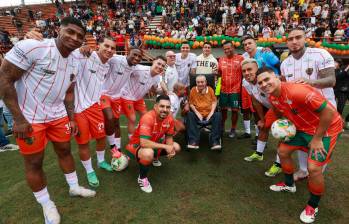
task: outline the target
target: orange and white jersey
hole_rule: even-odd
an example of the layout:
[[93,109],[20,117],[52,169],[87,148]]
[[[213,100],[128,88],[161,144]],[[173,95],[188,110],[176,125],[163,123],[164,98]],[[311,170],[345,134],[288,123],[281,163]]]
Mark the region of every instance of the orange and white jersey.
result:
[[124,88],[122,90],[122,98],[129,100],[135,101],[143,98],[146,94],[150,90],[152,86],[157,86],[160,82],[160,75],[157,75],[152,77],[150,73],[150,66],[138,65],[137,65],[132,73],[130,78],[128,82]]
[[[295,81],[296,79],[303,78],[315,80],[319,79],[318,75],[320,70],[331,67],[335,67],[333,58],[326,50],[318,48],[307,48],[304,54],[301,58],[297,60],[291,55],[285,59],[281,65],[281,74],[285,77],[287,81]],[[317,89],[324,97],[332,103],[332,105],[336,106],[335,96],[334,93],[333,88],[324,88],[322,89]]]
[[107,73],[107,78],[103,86],[102,95],[106,95],[111,97],[113,99],[117,99],[121,97],[121,91],[122,89],[126,84],[130,78],[130,75],[132,71],[133,71],[135,66],[129,66],[127,62],[127,60],[125,56],[118,55],[114,55],[110,60],[109,58],[108,64],[110,65],[110,69],[108,75]]
[[257,84],[253,84],[249,82],[244,79],[243,78],[242,84],[243,88],[244,86],[246,90],[249,95],[254,97],[257,101],[263,105],[264,107],[269,108],[271,107],[271,105],[268,98],[268,95],[264,94],[260,89]]
[[63,117],[67,116],[64,100],[67,90],[76,79],[78,60],[72,52],[67,58],[63,57],[58,50],[54,39],[46,39],[39,41],[29,39],[18,42],[5,56],[6,60],[25,71],[23,75],[19,80],[15,82],[15,86],[18,97],[18,103],[21,110],[28,122],[33,123],[43,123],[59,119]]
[[107,63],[103,64],[96,52],[94,51],[89,58],[85,58],[81,55],[80,55],[83,60],[80,60],[79,67],[79,73],[77,74],[75,90],[75,113],[79,113],[83,111],[99,101],[101,95],[102,89],[104,83],[107,78],[107,75],[109,71],[110,65]]

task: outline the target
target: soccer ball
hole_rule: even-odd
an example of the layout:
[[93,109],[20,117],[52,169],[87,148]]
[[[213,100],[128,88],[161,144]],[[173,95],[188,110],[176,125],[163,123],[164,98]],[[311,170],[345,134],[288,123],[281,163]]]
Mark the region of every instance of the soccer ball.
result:
[[271,130],[273,137],[279,140],[284,141],[289,141],[295,136],[296,132],[296,128],[294,124],[290,121],[287,119],[282,118],[284,119],[279,119],[273,122],[272,127],[271,125]]
[[111,166],[113,170],[117,171],[121,171],[125,169],[128,165],[128,163],[129,161],[127,156],[123,154],[121,154],[120,157],[113,157],[111,161]]

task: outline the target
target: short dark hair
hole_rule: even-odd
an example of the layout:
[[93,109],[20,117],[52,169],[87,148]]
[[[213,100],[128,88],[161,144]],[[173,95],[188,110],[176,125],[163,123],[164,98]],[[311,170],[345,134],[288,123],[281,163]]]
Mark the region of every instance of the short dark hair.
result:
[[153,60],[154,61],[160,59],[166,62],[167,60],[164,56],[160,55],[156,56]]
[[116,40],[112,37],[110,36],[105,36],[101,37],[98,41],[98,44],[103,43],[105,39],[112,40],[110,41],[114,41]]
[[186,44],[190,46],[188,40],[187,42],[186,40],[182,42],[180,46],[182,47],[182,45]]
[[82,25],[81,21],[73,17],[69,16],[65,17],[61,20],[61,26],[69,26],[67,25],[71,24],[75,25],[79,27],[86,33],[85,27]]
[[203,46],[206,45],[210,45],[212,48],[212,44],[209,42],[204,42]]
[[266,72],[271,73],[275,73],[272,68],[264,66],[260,68],[259,68],[257,72],[256,71],[256,76],[260,75],[261,74]]
[[167,95],[161,94],[163,95],[159,95],[156,99],[156,103],[159,103],[161,99],[162,100],[166,100],[170,101],[170,99],[168,95]]
[[251,39],[255,41],[255,39],[250,35],[246,35],[242,37],[242,42],[241,40],[242,43],[247,40]]
[[302,31],[304,34],[305,32],[304,28],[303,28],[299,26],[298,27],[292,28],[289,32],[289,34],[294,31]]
[[225,41],[223,44],[223,46],[230,44],[233,48],[234,46],[231,41]]

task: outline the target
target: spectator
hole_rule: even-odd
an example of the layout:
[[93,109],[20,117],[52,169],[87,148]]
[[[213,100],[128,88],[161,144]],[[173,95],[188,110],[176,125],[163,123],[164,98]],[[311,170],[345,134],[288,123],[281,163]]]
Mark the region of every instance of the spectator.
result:
[[[336,68],[335,70],[336,80],[336,84],[334,88],[334,90],[337,102],[337,111],[342,115],[345,105],[346,102],[349,98],[349,65],[345,66],[341,66],[342,61],[340,60],[336,60],[335,63]],[[345,117],[346,127],[347,128],[349,128],[349,114]]]

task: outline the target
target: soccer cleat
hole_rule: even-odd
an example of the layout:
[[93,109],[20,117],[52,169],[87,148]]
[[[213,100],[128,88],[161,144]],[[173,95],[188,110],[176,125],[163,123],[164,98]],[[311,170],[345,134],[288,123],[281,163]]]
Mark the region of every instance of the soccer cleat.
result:
[[237,139],[244,139],[251,138],[251,134],[247,133],[245,133],[237,137]]
[[258,155],[255,151],[251,156],[245,157],[244,160],[248,162],[259,161],[263,161],[263,155]]
[[152,163],[153,166],[156,167],[160,167],[162,164],[159,159],[154,159]]
[[87,174],[87,179],[90,186],[94,187],[98,187],[99,185],[99,181],[97,177],[95,172],[94,171],[92,172]]
[[52,202],[47,202],[43,207],[43,212],[45,220],[45,224],[59,224],[60,222],[60,216],[56,207],[54,203]]
[[313,223],[315,220],[315,218],[318,212],[318,208],[315,208],[315,209],[309,205],[307,205],[300,215],[300,220],[304,223]]
[[298,171],[293,174],[294,181],[300,181],[306,179],[308,176],[309,175],[307,171],[304,171],[299,169]]
[[231,129],[229,133],[229,137],[231,138],[235,138],[236,134],[236,133],[235,129]]
[[98,167],[102,169],[106,170],[110,172],[112,171],[112,168],[110,164],[109,164],[105,161],[98,163]]
[[265,175],[269,177],[274,177],[279,174],[282,173],[282,168],[279,167],[275,164],[273,164],[268,171],[265,172]]
[[147,192],[145,193],[150,193],[152,192],[152,188],[150,184],[150,181],[149,183],[147,176],[146,178],[142,178],[142,180],[139,176],[138,178],[138,183],[142,191]]
[[296,191],[296,187],[295,185],[291,186],[287,186],[284,182],[280,182],[278,183],[270,186],[270,190],[277,192],[284,192],[282,191],[286,192],[295,193]]
[[75,186],[77,187],[70,188],[69,192],[70,196],[75,197],[73,196],[89,197],[94,197],[96,194],[96,192],[92,190],[85,188],[81,186]]
[[12,151],[19,150],[19,146],[14,144],[8,144],[4,146],[1,146],[0,148],[0,152],[8,151]]

